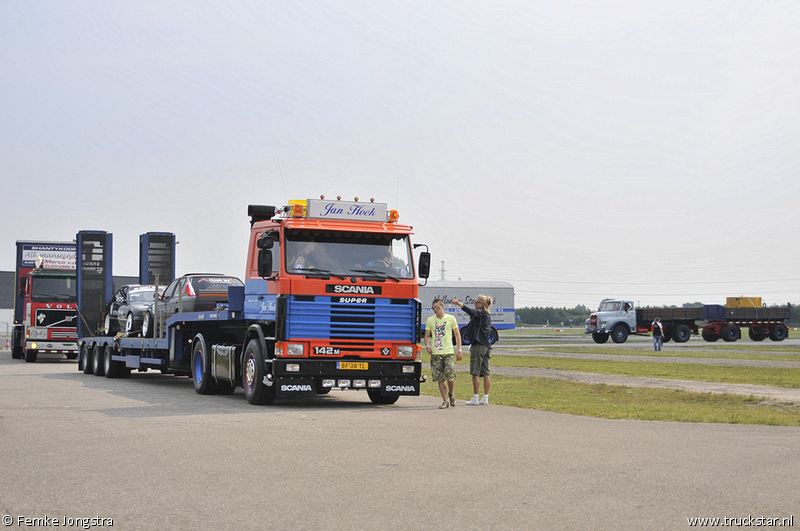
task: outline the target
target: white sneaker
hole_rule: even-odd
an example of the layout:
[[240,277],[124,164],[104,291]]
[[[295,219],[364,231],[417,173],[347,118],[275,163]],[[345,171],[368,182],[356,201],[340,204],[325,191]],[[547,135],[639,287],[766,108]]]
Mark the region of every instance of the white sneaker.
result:
[[475,397],[474,397],[465,403],[467,404],[465,405],[478,405],[480,404],[479,400]]
[[479,402],[478,404],[481,405],[489,405],[489,403],[488,398],[484,396]]

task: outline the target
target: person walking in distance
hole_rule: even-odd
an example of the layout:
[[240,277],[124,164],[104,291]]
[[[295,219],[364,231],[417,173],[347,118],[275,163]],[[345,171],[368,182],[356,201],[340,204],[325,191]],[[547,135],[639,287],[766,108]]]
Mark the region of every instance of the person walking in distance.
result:
[[[457,305],[471,317],[467,327],[467,332],[470,343],[470,373],[472,377],[474,394],[472,399],[465,404],[470,405],[489,405],[490,375],[489,363],[491,348],[491,319],[488,310],[493,301],[491,297],[486,295],[479,295],[474,304],[474,310],[467,307],[461,302],[454,298],[452,303]],[[480,381],[483,377],[484,393],[483,398],[479,400]]]
[[455,336],[457,345],[456,358],[459,362],[462,358],[462,348],[460,335],[457,322],[454,316],[444,314],[444,302],[437,297],[432,303],[434,314],[427,319],[424,341],[427,350],[431,357],[431,371],[433,380],[438,383],[439,388],[443,401],[439,408],[455,407],[454,388],[454,381],[456,377],[454,362],[453,336]]
[[654,343],[654,351],[661,351],[663,342],[663,327],[660,321],[660,317],[656,317],[652,324]]

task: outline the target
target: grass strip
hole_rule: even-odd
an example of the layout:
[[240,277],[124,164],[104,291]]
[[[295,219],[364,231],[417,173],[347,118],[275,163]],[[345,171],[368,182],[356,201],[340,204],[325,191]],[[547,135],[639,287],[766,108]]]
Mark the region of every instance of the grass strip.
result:
[[[721,350],[688,350],[684,348],[673,350],[654,351],[650,349],[634,349],[630,348],[616,349],[597,347],[574,347],[552,346],[537,346],[513,347],[502,349],[515,351],[522,350],[529,352],[534,352],[584,354],[595,354],[615,356],[639,356],[712,359],[755,360],[778,361],[789,361],[800,362],[800,353],[796,349],[783,351],[773,350],[752,350],[745,352]],[[779,352],[787,352],[785,355]]]
[[[675,390],[590,384],[538,378],[523,378],[492,375],[490,395],[492,404],[509,406],[600,418],[684,422],[697,422],[788,426],[800,426],[800,404],[786,404],[776,401],[744,396],[686,392]],[[471,376],[462,374],[457,375],[455,394],[458,400],[458,407],[466,407],[463,402],[472,396]],[[422,386],[422,394],[439,397],[437,385],[430,378],[430,370],[424,369],[430,381]]]

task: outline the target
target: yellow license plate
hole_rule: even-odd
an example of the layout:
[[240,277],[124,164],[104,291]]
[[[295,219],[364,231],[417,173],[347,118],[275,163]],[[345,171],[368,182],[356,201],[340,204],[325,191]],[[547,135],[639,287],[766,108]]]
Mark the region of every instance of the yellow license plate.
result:
[[347,362],[343,361],[341,362],[337,362],[337,369],[342,370],[368,370],[368,363],[364,362]]

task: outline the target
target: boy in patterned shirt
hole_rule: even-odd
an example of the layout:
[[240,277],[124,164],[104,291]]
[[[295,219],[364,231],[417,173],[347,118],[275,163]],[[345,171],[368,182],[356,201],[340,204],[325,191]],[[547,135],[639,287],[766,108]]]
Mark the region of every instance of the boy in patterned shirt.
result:
[[[432,302],[433,315],[427,319],[424,339],[426,348],[431,355],[431,370],[433,380],[438,383],[443,402],[438,409],[444,409],[455,405],[454,390],[454,381],[456,376],[454,364],[454,351],[452,339],[455,335],[457,346],[456,360],[462,361],[462,350],[461,339],[456,319],[451,315],[445,315],[443,311],[444,305],[442,299],[436,298]],[[447,394],[449,390],[449,401]]]

